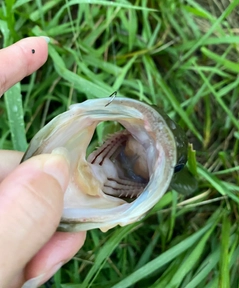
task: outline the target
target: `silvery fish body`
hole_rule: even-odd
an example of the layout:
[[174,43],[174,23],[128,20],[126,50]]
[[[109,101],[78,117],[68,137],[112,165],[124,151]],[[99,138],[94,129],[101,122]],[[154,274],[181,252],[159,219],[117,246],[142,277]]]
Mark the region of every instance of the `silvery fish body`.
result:
[[[22,161],[39,154],[46,153],[66,153],[70,159],[71,179],[64,197],[64,208],[59,230],[66,231],[78,231],[99,228],[104,232],[117,225],[123,226],[136,221],[144,216],[146,212],[154,206],[168,189],[175,170],[186,163],[187,141],[184,132],[162,111],[156,111],[153,107],[136,100],[125,98],[115,98],[109,105],[109,98],[89,100],[82,103],[72,105],[68,111],[61,114],[56,117],[38,132],[32,140],[27,151],[24,156]],[[102,145],[86,158],[86,150],[89,145],[97,125],[103,121],[118,121],[125,129],[109,136]]]

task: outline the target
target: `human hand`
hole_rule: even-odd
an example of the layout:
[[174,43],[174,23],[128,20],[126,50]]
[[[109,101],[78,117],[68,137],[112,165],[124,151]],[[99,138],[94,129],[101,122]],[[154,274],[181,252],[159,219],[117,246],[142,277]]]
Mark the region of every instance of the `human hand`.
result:
[[[16,288],[21,287],[25,281],[23,288],[30,288],[37,287],[46,281],[65,263],[74,255],[83,244],[85,240],[85,232],[71,233],[55,232],[61,217],[63,206],[63,196],[69,180],[69,165],[67,159],[60,155],[41,155],[34,157],[19,165],[20,160],[23,156],[21,152],[13,151],[0,151],[0,287]],[[22,40],[7,48],[0,50],[0,95],[2,95],[6,90],[26,76],[32,73],[45,63],[47,56],[47,39],[40,37],[31,37]],[[35,54],[31,53],[34,48]]]

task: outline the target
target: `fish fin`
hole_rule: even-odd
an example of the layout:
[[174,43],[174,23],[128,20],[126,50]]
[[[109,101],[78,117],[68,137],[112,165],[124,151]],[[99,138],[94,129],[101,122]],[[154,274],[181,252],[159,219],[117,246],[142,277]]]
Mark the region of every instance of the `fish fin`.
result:
[[179,193],[187,196],[190,195],[196,191],[198,187],[198,182],[196,178],[191,174],[186,165],[182,170],[174,174],[174,175],[170,184],[169,189],[173,189],[177,192]]

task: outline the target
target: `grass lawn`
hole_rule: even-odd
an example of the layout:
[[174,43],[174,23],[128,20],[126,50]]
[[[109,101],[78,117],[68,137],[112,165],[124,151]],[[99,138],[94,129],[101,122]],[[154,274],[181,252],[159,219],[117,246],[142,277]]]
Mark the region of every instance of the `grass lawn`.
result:
[[[55,0],[45,1],[11,0],[2,2],[0,9],[0,47],[7,46],[24,37],[45,35],[50,37],[48,61],[41,69],[8,91],[0,103],[0,148],[25,151],[30,140],[53,117],[67,110],[70,104],[81,102],[87,99],[106,97],[117,90],[118,95],[136,99],[163,108],[185,131],[196,152],[197,165],[193,165],[195,152],[189,148],[189,166],[199,186],[193,194],[183,195],[174,190],[168,192],[143,220],[122,228],[117,227],[105,233],[98,230],[89,231],[86,242],[78,254],[55,275],[52,287],[62,288],[75,287],[98,287],[111,288],[144,287],[148,288],[239,287],[239,120],[239,0],[184,0],[123,0],[113,1]],[[96,131],[100,142],[105,130],[114,129],[114,125],[103,124]],[[20,114],[14,112],[13,100]]]

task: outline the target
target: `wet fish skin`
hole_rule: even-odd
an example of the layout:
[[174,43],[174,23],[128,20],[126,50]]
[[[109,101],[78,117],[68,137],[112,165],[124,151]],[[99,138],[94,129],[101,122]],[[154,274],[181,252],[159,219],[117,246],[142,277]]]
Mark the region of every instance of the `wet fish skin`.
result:
[[188,140],[186,134],[182,128],[175,122],[160,108],[154,105],[152,107],[162,116],[169,127],[173,133],[177,148],[177,163],[175,167],[175,172],[179,172],[182,168],[183,169],[187,162]]

